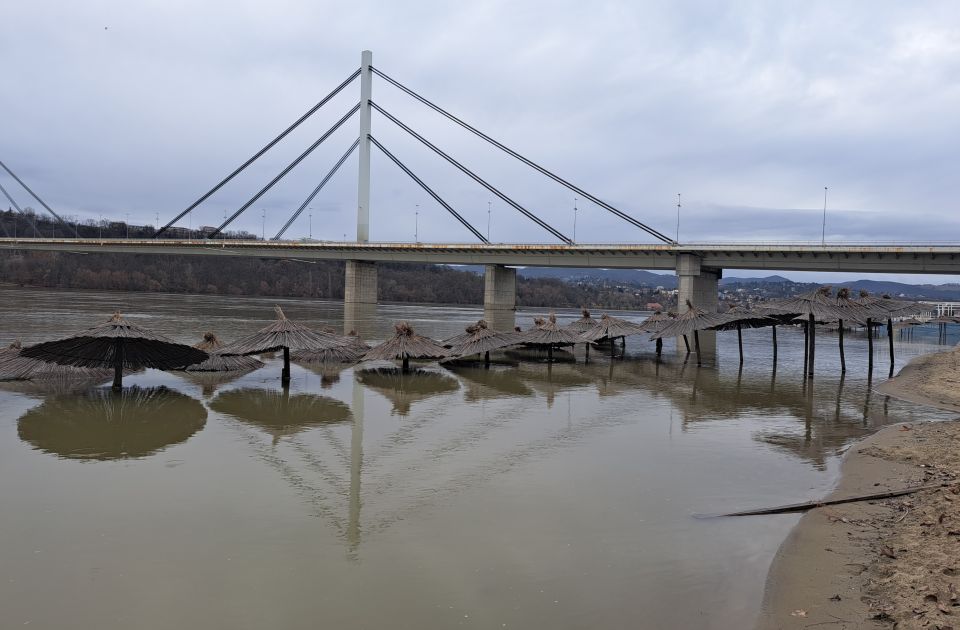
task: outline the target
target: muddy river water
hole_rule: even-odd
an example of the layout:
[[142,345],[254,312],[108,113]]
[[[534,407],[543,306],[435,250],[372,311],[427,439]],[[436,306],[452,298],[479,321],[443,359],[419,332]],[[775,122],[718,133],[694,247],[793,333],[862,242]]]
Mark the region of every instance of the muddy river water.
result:
[[[586,365],[578,347],[577,362],[497,364],[490,368],[425,365],[422,372],[404,378],[355,367],[318,371],[294,365],[290,392],[280,389],[280,361],[267,357],[265,367],[234,379],[216,381],[150,370],[127,376],[123,395],[113,395],[99,383],[50,388],[24,383],[0,383],[0,628],[493,628],[746,628],[755,620],[771,560],[798,516],[698,519],[694,514],[794,502],[823,495],[835,482],[841,453],[850,443],[888,423],[943,417],[932,411],[877,394],[866,377],[866,339],[847,335],[847,375],[840,379],[835,334],[818,334],[818,373],[811,385],[801,378],[802,332],[781,328],[778,366],[773,370],[769,329],[744,331],[745,365],[738,366],[735,332],[719,334],[719,358],[701,367],[671,351],[655,362],[652,341],[631,337],[622,361],[594,352]],[[207,329],[228,341],[266,325],[277,302],[292,320],[343,327],[342,304],[304,300],[1,289],[0,343],[38,341],[95,325],[119,308],[127,319],[183,342],[196,343]],[[434,338],[450,337],[483,314],[478,308],[380,305],[357,324],[368,340],[384,339],[397,319]],[[917,354],[944,349],[921,335],[897,343],[898,367]],[[875,383],[886,375],[886,345],[879,343]],[[531,313],[519,312],[516,323],[529,327]],[[646,314],[616,313],[639,321]],[[559,311],[561,322],[577,316]]]

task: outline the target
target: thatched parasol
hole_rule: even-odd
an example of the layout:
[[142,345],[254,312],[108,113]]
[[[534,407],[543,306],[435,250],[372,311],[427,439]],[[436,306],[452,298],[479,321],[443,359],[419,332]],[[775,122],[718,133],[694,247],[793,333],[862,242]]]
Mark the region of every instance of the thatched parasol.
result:
[[[658,310],[639,324],[644,332],[653,333],[657,332],[671,321],[677,317],[676,313],[659,311]],[[658,357],[662,354],[662,337],[656,340],[656,353]]]
[[779,323],[777,319],[771,316],[739,306],[735,306],[724,313],[728,321],[712,328],[719,331],[736,330],[738,338],[739,361],[742,366],[744,360],[742,334],[743,328],[760,328],[770,326],[773,330],[773,350],[774,362],[776,361],[777,353],[776,325]]
[[557,323],[555,314],[551,313],[546,320],[542,318],[534,318],[534,327],[518,334],[517,341],[526,345],[543,346],[547,347],[549,361],[553,361],[553,349],[556,347],[572,345],[585,342],[585,338],[575,332],[560,327]]
[[248,355],[283,350],[284,365],[281,376],[282,385],[290,384],[290,352],[303,350],[316,351],[343,346],[346,342],[335,334],[314,331],[307,327],[286,318],[280,306],[275,306],[276,321],[252,334],[220,348],[220,353],[224,355]]
[[22,356],[74,367],[103,368],[114,368],[113,387],[119,389],[122,385],[123,369],[155,368],[165,370],[178,369],[207,360],[207,352],[177,342],[125,321],[118,312],[106,322],[88,330],[63,339],[41,343],[25,348],[21,352]]
[[409,371],[409,359],[439,359],[449,356],[449,350],[432,339],[417,335],[407,322],[400,322],[395,325],[395,333],[394,337],[367,351],[363,356],[363,360],[402,360],[402,371]]
[[209,405],[213,411],[231,416],[241,421],[255,425],[273,436],[275,443],[282,436],[294,434],[311,427],[345,422],[350,420],[352,416],[349,407],[342,402],[331,398],[310,394],[290,394],[287,388],[279,392],[271,390],[251,388],[240,388],[221,393]]
[[583,339],[592,342],[603,340],[609,340],[611,347],[611,357],[614,356],[615,347],[614,340],[619,337],[622,342],[622,349],[625,349],[625,338],[630,335],[643,334],[648,332],[643,325],[632,322],[611,316],[607,314],[603,314],[599,322],[592,328],[581,335]]
[[592,329],[599,323],[596,319],[592,318],[591,313],[585,308],[583,308],[581,313],[582,317],[564,327],[567,329],[574,332],[580,334]]
[[43,381],[60,380],[64,381],[79,380],[98,383],[110,378],[112,370],[59,365],[36,359],[21,356],[22,345],[16,341],[0,351],[0,381],[45,380]]
[[459,343],[451,347],[450,352],[451,356],[459,357],[483,354],[485,366],[490,366],[490,351],[517,344],[520,336],[516,332],[504,333],[489,328],[487,322],[481,318],[476,324],[466,328],[467,337]]
[[182,443],[204,427],[207,413],[202,404],[194,399],[167,388],[139,388],[135,386],[124,390],[96,389],[77,394],[49,397],[40,405],[26,412],[18,421],[18,434],[20,439],[45,452],[71,459],[114,460],[146,457],[175,444]]
[[205,351],[209,354],[209,358],[203,362],[185,367],[184,371],[191,372],[219,372],[242,371],[251,371],[263,367],[263,363],[251,356],[237,355],[223,355],[220,351],[225,345],[213,332],[205,332],[202,341],[194,345],[195,348]]
[[413,402],[459,390],[459,382],[454,378],[441,372],[426,369],[400,370],[393,368],[384,369],[366,369],[355,372],[357,380],[366,387],[377,391],[389,399],[393,404],[392,413],[402,416],[408,415]]
[[873,334],[872,327],[874,321],[881,322],[886,319],[890,361],[890,374],[892,378],[894,367],[893,317],[905,317],[922,314],[928,309],[916,303],[892,299],[889,295],[885,294],[881,297],[871,296],[867,290],[860,290],[859,295],[854,301],[866,308],[869,314],[866,319],[867,324],[868,346],[869,357],[868,362],[868,370],[872,372],[873,364]]
[[762,309],[769,314],[786,315],[791,315],[797,319],[804,322],[805,332],[804,373],[812,377],[814,373],[815,345],[815,326],[817,322],[829,322],[841,320],[847,315],[830,297],[831,287],[826,286],[798,296],[767,302]]
[[693,333],[697,358],[697,364],[701,366],[701,356],[699,340],[699,331],[713,329],[728,322],[727,315],[718,313],[705,311],[694,306],[691,301],[687,300],[687,310],[679,315],[671,322],[662,327],[652,335],[651,339],[686,336]]
[[343,345],[319,350],[300,350],[291,353],[291,359],[298,363],[310,365],[328,365],[344,363],[357,363],[371,347],[360,338],[355,331],[351,331],[346,336],[338,336]]

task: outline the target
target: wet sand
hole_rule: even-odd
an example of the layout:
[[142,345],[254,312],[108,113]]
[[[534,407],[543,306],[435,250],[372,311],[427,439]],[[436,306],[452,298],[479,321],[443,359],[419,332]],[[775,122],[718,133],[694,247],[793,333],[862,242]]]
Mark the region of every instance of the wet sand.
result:
[[[843,463],[841,481],[829,498],[847,497],[913,486],[942,483],[943,487],[891,499],[818,508],[807,512],[779,550],[769,574],[758,628],[937,628],[960,627],[960,474],[960,419],[947,422],[891,425],[850,449]],[[888,395],[942,408],[960,411],[960,352],[950,351],[916,359],[897,376],[877,389]]]

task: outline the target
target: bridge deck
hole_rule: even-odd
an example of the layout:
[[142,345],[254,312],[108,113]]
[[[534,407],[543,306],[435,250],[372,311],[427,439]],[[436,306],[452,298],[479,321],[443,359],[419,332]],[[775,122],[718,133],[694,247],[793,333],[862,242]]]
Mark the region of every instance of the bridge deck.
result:
[[34,238],[0,238],[0,249],[55,251],[79,253],[110,252],[145,254],[231,256],[298,259],[358,260],[415,263],[574,267],[583,268],[630,268],[656,270],[675,270],[677,254],[692,254],[699,257],[703,266],[725,269],[886,273],[960,274],[960,244],[932,244],[920,245],[869,244],[727,243],[671,245],[661,244],[549,244],[375,243],[282,241],[98,239]]

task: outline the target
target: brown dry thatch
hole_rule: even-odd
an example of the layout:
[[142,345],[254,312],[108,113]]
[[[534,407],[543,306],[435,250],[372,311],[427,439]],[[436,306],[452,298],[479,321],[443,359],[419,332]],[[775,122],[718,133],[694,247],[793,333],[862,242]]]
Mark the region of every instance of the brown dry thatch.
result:
[[42,380],[47,381],[66,381],[81,380],[96,383],[105,380],[111,376],[112,371],[104,369],[82,368],[66,366],[21,356],[22,347],[19,341],[14,341],[6,348],[0,350],[0,381]]
[[671,321],[676,318],[677,314],[669,312],[657,311],[639,324],[643,331],[651,333],[656,332]]
[[728,319],[725,314],[707,312],[694,306],[691,302],[687,301],[688,309],[651,336],[651,339],[677,337],[691,334],[697,331],[713,329],[727,323]]
[[466,329],[467,337],[460,343],[451,347],[450,352],[451,356],[463,357],[486,353],[519,343],[519,335],[513,332],[507,333],[498,332],[490,328],[485,320],[481,319],[475,324]]
[[843,311],[830,296],[831,287],[821,287],[813,291],[789,298],[767,302],[761,309],[765,314],[776,315],[792,315],[794,319],[808,321],[812,315],[814,321],[822,323],[836,321],[840,319],[848,319],[851,314]]
[[137,369],[146,367],[160,369],[178,369],[207,360],[207,352],[177,342],[125,321],[117,312],[108,321],[83,332],[58,340],[40,343],[20,350],[22,356],[74,367],[113,368],[115,376],[114,386],[119,388],[123,369]]
[[727,320],[726,322],[713,327],[713,330],[724,331],[734,330],[748,328],[759,328],[779,325],[781,321],[774,317],[761,312],[748,309],[741,306],[736,306],[723,313]]
[[316,351],[302,350],[291,353],[291,358],[294,362],[313,365],[322,364],[354,363],[360,361],[368,348],[345,345]]
[[858,297],[853,301],[868,309],[870,319],[881,320],[918,315],[930,310],[929,307],[925,307],[913,302],[893,299],[886,295],[879,297],[870,295],[868,291],[861,290]]
[[407,322],[400,322],[395,325],[395,333],[393,337],[367,351],[363,356],[363,360],[403,360],[405,364],[411,359],[439,359],[450,355],[449,350],[432,339],[417,335]]
[[224,355],[219,352],[225,345],[213,332],[205,332],[202,341],[193,346],[210,354],[209,358],[203,362],[185,367],[186,372],[216,372],[251,371],[262,367],[264,363],[250,356],[234,355]]
[[582,317],[567,325],[565,328],[576,333],[581,334],[590,330],[596,326],[599,322],[591,316],[591,313],[586,308],[582,309]]
[[275,306],[276,321],[252,334],[240,339],[220,348],[219,352],[224,355],[245,355],[265,353],[285,349],[289,351],[309,350],[316,351],[344,345],[344,341],[335,334],[314,331],[307,327],[286,318],[280,306]]
[[534,327],[523,332],[518,335],[518,341],[525,344],[532,345],[559,346],[584,343],[585,339],[580,335],[570,330],[560,327],[557,323],[555,314],[551,313],[547,319],[534,318]]
[[581,335],[582,339],[593,342],[605,339],[613,339],[650,332],[642,325],[622,319],[603,314],[598,324],[591,329]]

